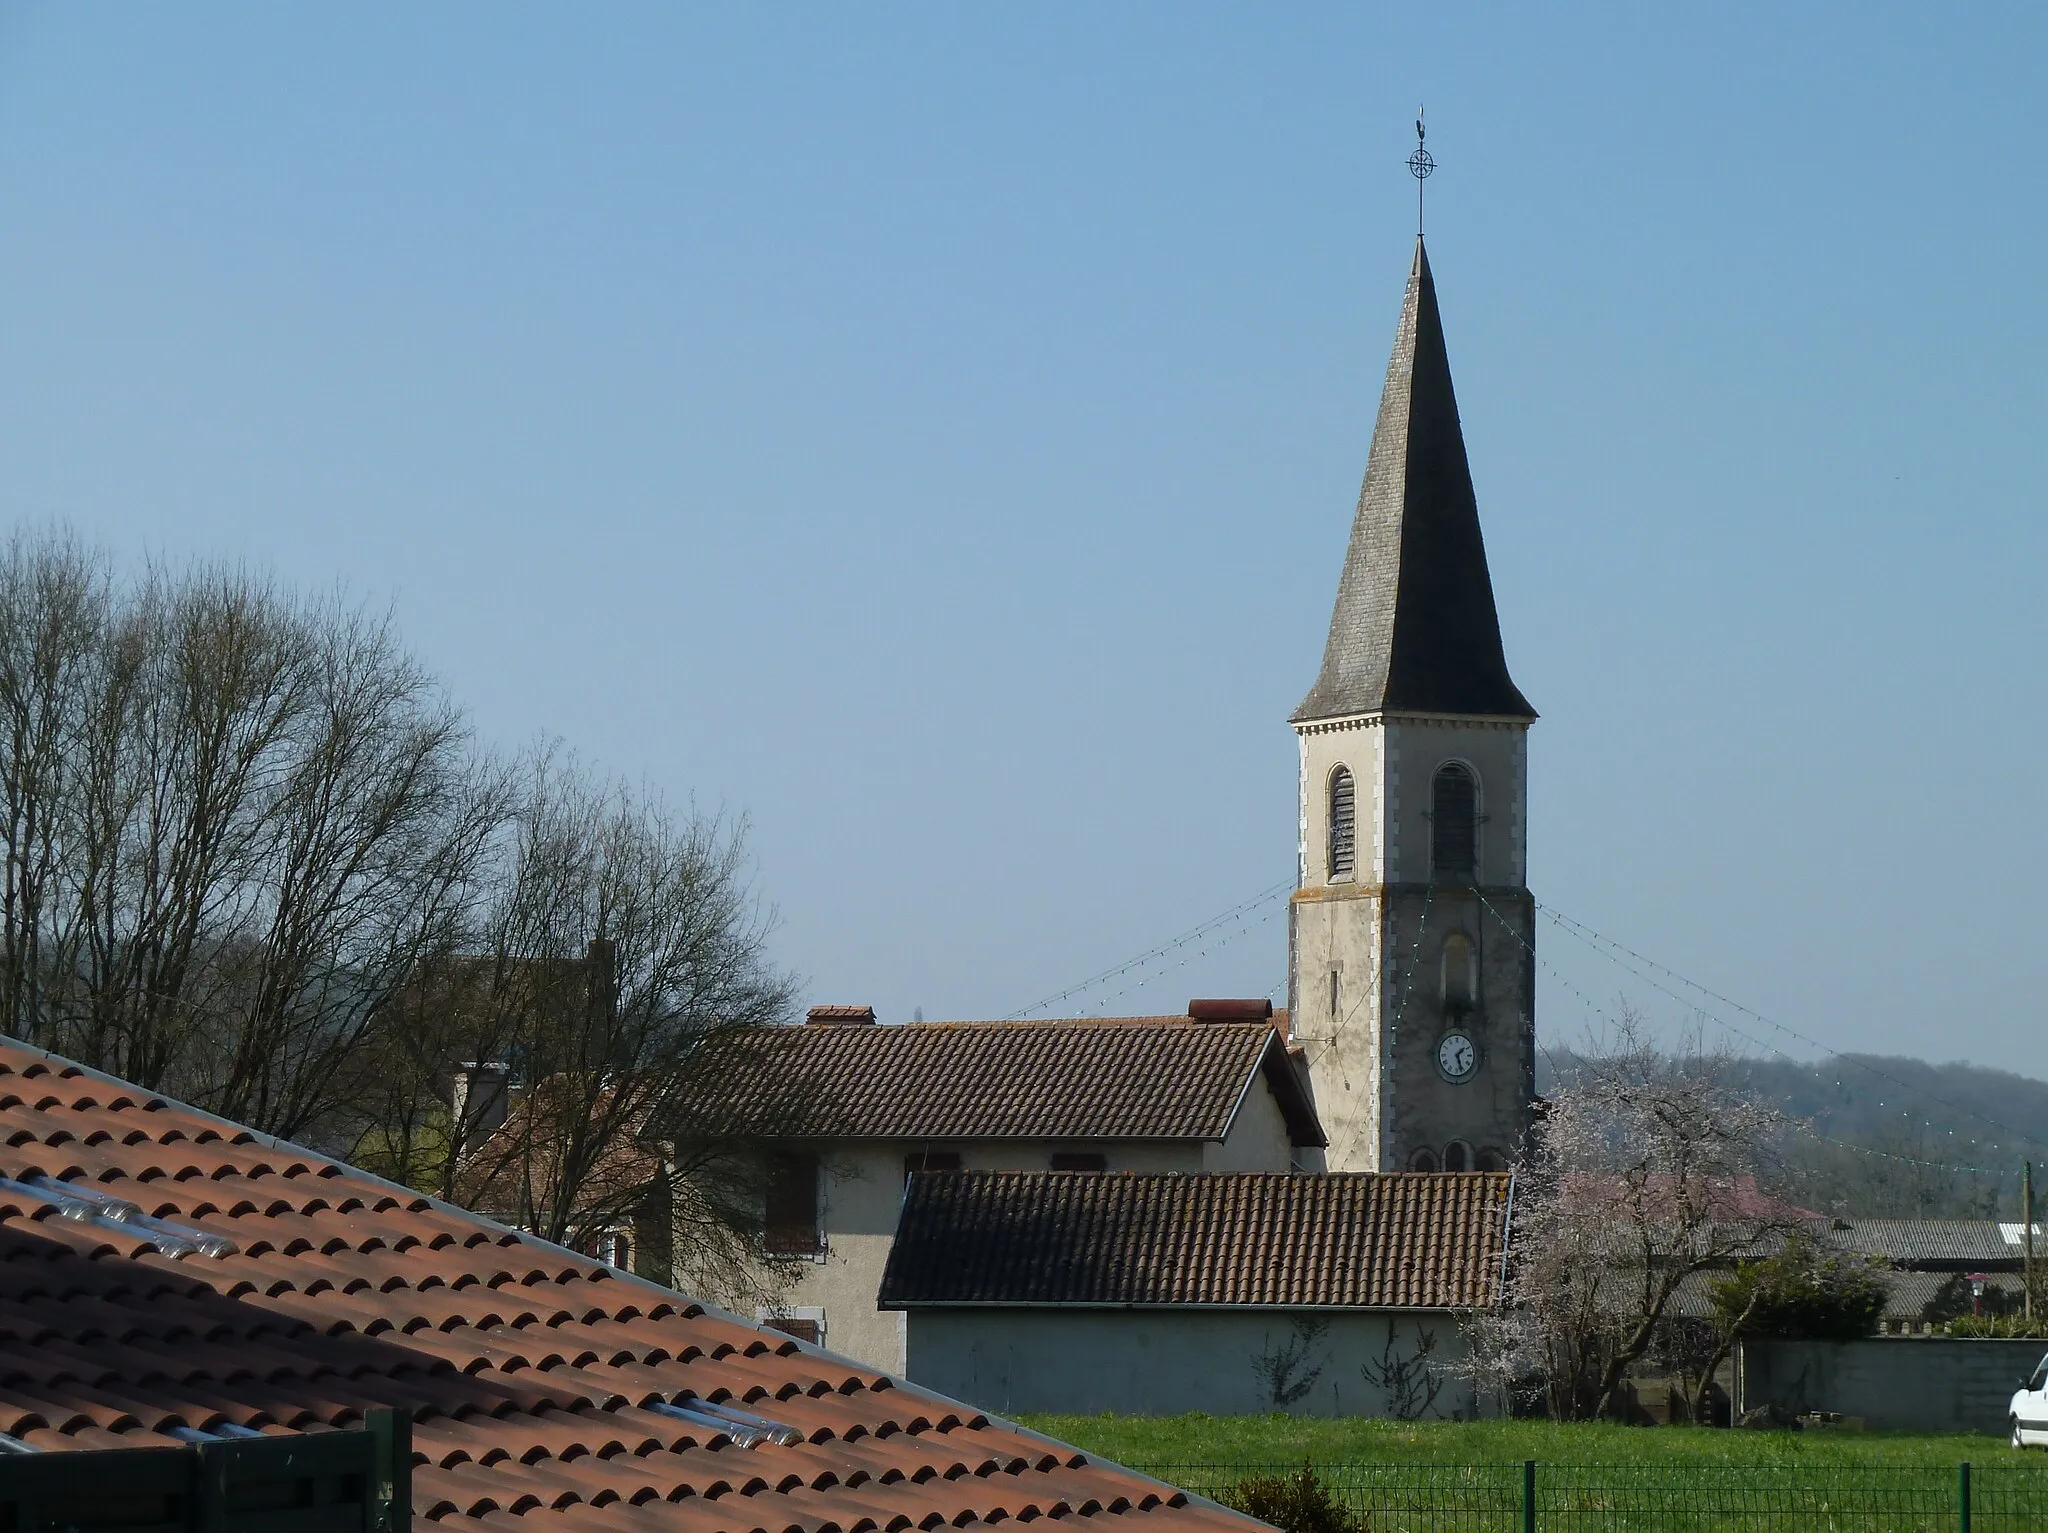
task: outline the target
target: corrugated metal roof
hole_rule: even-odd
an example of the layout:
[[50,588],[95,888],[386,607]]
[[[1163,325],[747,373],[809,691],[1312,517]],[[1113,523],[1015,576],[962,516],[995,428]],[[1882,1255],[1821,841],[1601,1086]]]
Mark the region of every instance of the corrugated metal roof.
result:
[[1984,1220],[1859,1219],[1838,1220],[1824,1236],[1828,1241],[1884,1258],[1900,1267],[1957,1269],[1970,1266],[1989,1268],[2021,1262],[2024,1253],[2018,1241],[2008,1242],[1998,1221]]

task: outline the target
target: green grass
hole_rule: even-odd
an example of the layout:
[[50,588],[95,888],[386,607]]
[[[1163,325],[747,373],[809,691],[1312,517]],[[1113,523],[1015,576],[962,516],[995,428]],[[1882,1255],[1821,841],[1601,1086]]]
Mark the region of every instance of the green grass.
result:
[[[1972,1533],[2039,1533],[2048,1527],[2048,1466],[2039,1454],[2015,1454],[1999,1437],[1817,1430],[1795,1433],[1510,1421],[1408,1423],[1267,1416],[1230,1418],[1040,1415],[1023,1418],[1031,1427],[1203,1494],[1228,1500],[1247,1474],[1297,1468],[1307,1457],[1340,1505],[1369,1533],[1519,1533],[1532,1507],[1540,1533],[1960,1533],[1958,1463],[1971,1462]],[[1526,1501],[1523,1461],[1535,1460],[1534,1501]]]
[[[1799,1432],[1770,1432],[1682,1427],[1650,1428],[1534,1420],[1408,1423],[1369,1419],[1319,1419],[1282,1415],[1223,1417],[1194,1414],[1172,1417],[1037,1415],[1022,1418],[1023,1425],[1128,1465],[1215,1464],[1345,1464],[1482,1465],[1536,1460],[1555,1464],[1639,1464],[1664,1463],[1778,1466],[1954,1466],[1965,1459],[1984,1464],[2023,1460],[1999,1438],[1968,1434],[1915,1434],[1829,1429]],[[2029,1467],[2042,1466],[2044,1455],[2023,1457]]]

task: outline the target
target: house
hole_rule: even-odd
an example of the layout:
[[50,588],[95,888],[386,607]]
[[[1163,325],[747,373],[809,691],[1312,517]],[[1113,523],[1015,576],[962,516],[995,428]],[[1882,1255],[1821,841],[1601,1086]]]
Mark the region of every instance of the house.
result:
[[49,1453],[335,1431],[384,1406],[412,1410],[414,1527],[561,1533],[720,1533],[728,1529],[876,1530],[1060,1518],[1162,1529],[1254,1529],[1249,1520],[890,1376],[403,1187],[12,1041],[0,1040],[0,1453]]
[[574,1081],[555,1078],[522,1088],[512,1088],[505,1065],[470,1063],[459,1068],[452,1094],[461,1113],[473,1097],[488,1093],[488,1106],[475,1114],[453,1184],[458,1203],[522,1230],[545,1234],[551,1222],[562,1242],[612,1265],[664,1283],[674,1282],[665,1157],[643,1140],[644,1109],[627,1115],[609,1132],[583,1133],[572,1119],[612,1114],[616,1106],[611,1091],[586,1092]]
[[807,1024],[734,1032],[715,1041],[718,1052],[673,1107],[670,1138],[755,1139],[774,1167],[767,1191],[767,1248],[797,1271],[781,1303],[765,1308],[763,1318],[881,1369],[902,1371],[902,1315],[877,1309],[876,1297],[895,1234],[906,1178],[914,1172],[954,1169],[1071,1172],[1286,1172],[1319,1166],[1324,1137],[1282,1028],[1267,1002],[1194,1002],[1186,1015],[1037,1022],[944,1022],[879,1025],[869,1007],[813,1007]]
[[883,1307],[906,1317],[907,1376],[931,1388],[963,1391],[1012,1411],[1342,1415],[1472,1417],[1482,1405],[1472,1389],[1444,1371],[1466,1353],[1459,1314],[1498,1303],[1505,1271],[1512,1177],[1496,1173],[1150,1174],[1073,1176],[1042,1172],[954,1172],[913,1177],[880,1296]]

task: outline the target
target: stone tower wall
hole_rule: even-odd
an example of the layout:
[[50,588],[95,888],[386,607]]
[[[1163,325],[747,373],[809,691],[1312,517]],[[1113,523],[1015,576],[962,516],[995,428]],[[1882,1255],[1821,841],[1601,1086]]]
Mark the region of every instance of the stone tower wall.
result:
[[[1319,1112],[1331,1141],[1326,1162],[1331,1170],[1401,1169],[1418,1147],[1440,1152],[1451,1139],[1512,1157],[1526,1128],[1533,1091],[1533,965],[1534,910],[1526,888],[1526,722],[1435,716],[1369,715],[1300,723],[1300,885],[1290,912],[1290,997],[1294,1035],[1306,1051]],[[1454,759],[1472,769],[1479,781],[1479,878],[1432,883],[1429,797],[1437,768]],[[1357,865],[1351,878],[1332,879],[1328,856],[1328,783],[1341,764],[1355,779]],[[1478,976],[1477,1008],[1457,1019],[1446,1011],[1442,945],[1456,931],[1472,944]],[[1453,1024],[1473,1039],[1480,1052],[1480,1066],[1470,1079],[1451,1083],[1437,1070],[1436,1046]]]

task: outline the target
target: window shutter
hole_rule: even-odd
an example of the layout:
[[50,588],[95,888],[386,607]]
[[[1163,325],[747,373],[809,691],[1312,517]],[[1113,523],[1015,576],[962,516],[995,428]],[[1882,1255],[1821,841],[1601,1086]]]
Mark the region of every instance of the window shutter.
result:
[[770,1253],[803,1255],[817,1253],[821,1244],[818,1222],[818,1160],[814,1154],[786,1153],[775,1155],[769,1169],[763,1244]]

